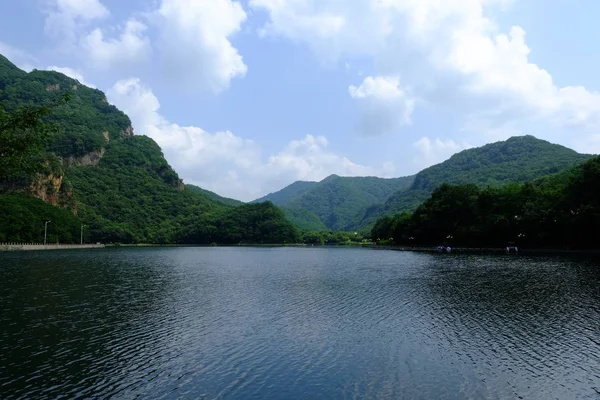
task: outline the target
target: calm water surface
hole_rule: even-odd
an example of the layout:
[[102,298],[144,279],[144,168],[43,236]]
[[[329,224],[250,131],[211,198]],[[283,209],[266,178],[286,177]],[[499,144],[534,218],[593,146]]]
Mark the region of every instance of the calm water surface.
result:
[[531,399],[600,399],[600,260],[579,257],[434,255],[360,249],[228,248],[147,248],[56,252],[0,253],[0,399],[29,398],[237,398],[284,398]]

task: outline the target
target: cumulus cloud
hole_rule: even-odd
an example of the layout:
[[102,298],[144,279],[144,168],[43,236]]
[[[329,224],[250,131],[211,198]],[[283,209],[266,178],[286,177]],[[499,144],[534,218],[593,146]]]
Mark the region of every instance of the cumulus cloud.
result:
[[37,63],[37,59],[25,51],[11,46],[5,43],[0,42],[0,54],[5,56],[7,58],[18,67],[25,71],[29,72],[34,69],[34,67]]
[[287,37],[295,41],[309,44],[322,60],[326,62],[333,62],[343,55],[374,55],[383,50],[385,46],[385,38],[390,34],[391,24],[379,2],[371,1],[351,1],[295,0],[250,0],[249,4],[253,9],[266,10],[269,14],[270,21],[261,29],[260,33],[267,36],[278,35]]
[[87,56],[87,62],[92,66],[103,69],[120,68],[131,66],[146,60],[150,54],[151,50],[150,40],[145,35],[147,26],[135,19],[130,19],[126,23],[122,31],[117,37],[111,38],[106,38],[102,30],[98,28],[91,32],[82,39],[80,44]]
[[241,56],[229,39],[240,29],[247,16],[239,2],[230,0],[161,0],[158,10],[154,13],[153,18],[159,29],[159,48],[169,77],[192,87],[208,90],[218,93],[228,87],[232,79],[245,76],[247,69]]
[[46,14],[45,33],[58,41],[58,48],[64,52],[78,55],[83,61],[93,67],[116,72],[131,71],[131,67],[147,61],[152,53],[157,57],[156,64],[164,67],[164,76],[180,89],[201,90],[218,93],[228,88],[232,79],[244,77],[248,69],[242,57],[231,41],[248,17],[241,4],[235,0],[155,0],[147,12],[137,13],[119,26],[101,26],[99,22],[111,13],[100,0],[44,0],[42,11]]
[[128,114],[131,118],[136,132],[153,138],[162,148],[167,159],[187,183],[194,183],[223,195],[245,200],[252,200],[270,192],[278,190],[296,180],[320,180],[333,173],[340,175],[380,175],[389,176],[394,173],[394,166],[388,162],[380,167],[362,166],[330,150],[326,137],[307,135],[302,139],[292,141],[276,154],[264,158],[259,145],[251,140],[239,137],[228,131],[210,133],[196,126],[183,126],[170,122],[160,114],[160,103],[152,91],[137,78],[132,78],[117,82],[107,93],[109,100]]
[[500,32],[492,16],[497,7],[509,4],[512,0],[383,0],[379,1],[361,0],[344,2],[313,0],[250,0],[251,7],[266,11],[269,19],[262,29],[266,34],[279,35],[308,46],[320,57],[326,60],[348,56],[372,57],[382,76],[403,76],[403,81],[410,83],[412,93],[425,103],[431,103],[448,109],[462,116],[473,126],[493,131],[502,130],[507,123],[518,127],[534,120],[563,131],[563,138],[568,141],[572,134],[587,135],[600,129],[600,94],[579,86],[557,87],[549,72],[529,60],[530,49],[526,43],[524,29],[515,25],[507,32]]
[[105,18],[110,14],[108,9],[104,6],[100,0],[46,0],[44,6],[44,10],[47,15],[44,29],[47,35],[69,42],[74,42],[79,28],[94,20]]
[[360,86],[351,85],[349,88],[349,95],[360,102],[362,107],[362,112],[361,119],[357,127],[359,132],[364,135],[377,135],[389,132],[401,126],[411,123],[411,117],[414,107],[414,100],[408,97],[404,91],[399,87],[399,79],[396,77],[384,77],[380,76],[376,77],[369,76],[365,78]]
[[450,139],[444,140],[437,138],[433,140],[427,137],[423,137],[412,144],[418,153],[413,159],[414,165],[421,169],[425,168],[443,161],[447,159],[454,154],[463,150],[473,147],[465,143],[460,144]]
[[67,76],[80,82],[81,84],[91,88],[96,88],[96,86],[86,81],[85,80],[81,72],[75,69],[69,67],[49,66],[45,69],[54,71],[59,72]]

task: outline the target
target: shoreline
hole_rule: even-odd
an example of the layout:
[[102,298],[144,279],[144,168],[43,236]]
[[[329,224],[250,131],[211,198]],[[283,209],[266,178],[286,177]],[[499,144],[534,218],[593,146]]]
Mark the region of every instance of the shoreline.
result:
[[[106,248],[131,247],[303,247],[326,248],[361,248],[377,250],[404,251],[426,253],[439,254],[435,246],[408,247],[406,246],[373,245],[356,243],[350,244],[327,244],[323,245],[317,244],[249,244],[220,244],[216,245],[204,244],[107,244]],[[600,254],[600,249],[570,249],[548,248],[520,248],[518,253],[511,252],[510,255],[527,254],[547,254],[551,253],[562,254]],[[453,247],[451,253],[441,253],[444,254],[465,253],[478,254],[506,254],[506,247]]]
[[106,246],[103,244],[51,244],[23,243],[0,243],[0,252],[25,251],[36,251],[59,250],[91,249],[103,248]]
[[[223,244],[214,245],[208,244],[178,244],[174,243],[164,244],[151,244],[147,243],[131,244],[121,244],[117,243],[103,244],[45,244],[47,245],[32,243],[0,243],[0,252],[29,251],[68,250],[86,249],[115,248],[175,247],[200,247],[204,248],[215,247],[258,247],[269,248],[274,247],[329,248],[361,248],[375,250],[399,251],[423,253],[438,254],[507,254],[505,248],[501,247],[453,247],[451,253],[438,252],[435,246],[406,247],[406,246],[375,245],[355,243],[349,244],[324,244],[326,245],[315,244]],[[564,249],[542,248],[521,248],[518,253],[511,252],[510,255],[528,254],[600,254],[600,249]]]

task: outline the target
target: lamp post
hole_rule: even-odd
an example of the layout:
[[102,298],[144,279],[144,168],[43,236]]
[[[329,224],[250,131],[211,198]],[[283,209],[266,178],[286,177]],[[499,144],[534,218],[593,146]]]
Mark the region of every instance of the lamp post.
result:
[[81,246],[83,243],[83,229],[85,225],[82,224],[81,226],[80,241]]
[[44,246],[46,245],[47,231],[47,224],[51,222],[52,221],[46,221],[45,223],[44,240]]

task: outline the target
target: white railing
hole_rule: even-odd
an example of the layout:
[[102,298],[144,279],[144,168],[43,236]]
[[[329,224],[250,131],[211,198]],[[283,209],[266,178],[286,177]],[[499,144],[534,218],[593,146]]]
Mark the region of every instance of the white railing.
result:
[[43,250],[77,249],[103,248],[106,246],[103,244],[48,244],[44,245],[43,243],[27,243],[9,242],[0,243],[0,251]]

